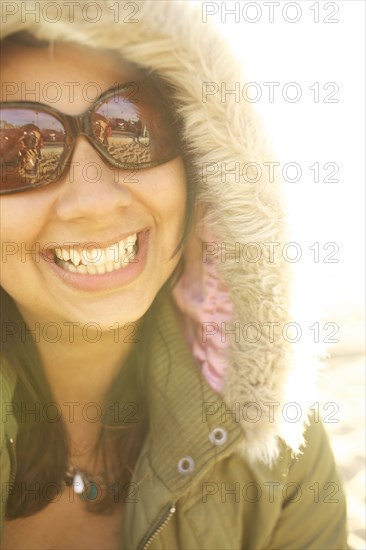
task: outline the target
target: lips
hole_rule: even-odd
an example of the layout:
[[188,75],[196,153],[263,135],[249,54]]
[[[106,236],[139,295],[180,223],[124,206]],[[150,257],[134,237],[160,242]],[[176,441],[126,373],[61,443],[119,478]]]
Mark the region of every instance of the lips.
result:
[[54,250],[54,260],[61,268],[71,272],[93,275],[98,274],[102,274],[125,268],[129,263],[134,261],[138,252],[138,235],[135,233],[105,248],[96,247],[96,243],[91,243],[83,246],[58,247]]
[[73,243],[69,250],[66,244],[62,247],[57,245],[52,249],[48,249],[43,258],[54,273],[65,283],[80,290],[93,291],[111,290],[129,284],[135,280],[144,269],[148,254],[150,229],[146,229],[140,232],[131,234],[118,241],[106,246],[99,247],[95,241],[83,245]]

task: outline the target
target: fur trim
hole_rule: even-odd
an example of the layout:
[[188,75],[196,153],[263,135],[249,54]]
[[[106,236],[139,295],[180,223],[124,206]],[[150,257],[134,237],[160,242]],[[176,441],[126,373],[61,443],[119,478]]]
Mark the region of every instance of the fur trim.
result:
[[[12,4],[19,7],[18,12],[7,17],[2,26],[3,36],[21,30],[28,30],[38,38],[54,41],[73,41],[95,48],[106,48],[118,51],[128,61],[153,71],[173,86],[179,112],[184,121],[184,138],[191,153],[199,182],[198,201],[206,215],[195,228],[193,238],[200,234],[200,224],[213,234],[217,271],[227,285],[233,305],[233,328],[239,322],[239,337],[228,336],[228,366],[223,383],[222,394],[228,409],[240,405],[242,412],[241,419],[245,440],[239,449],[250,461],[261,460],[269,464],[278,457],[281,438],[297,453],[300,448],[315,375],[315,362],[305,354],[300,342],[291,344],[287,333],[283,337],[283,330],[291,320],[291,276],[288,263],[279,252],[286,240],[280,183],[269,182],[262,164],[274,160],[265,142],[251,104],[243,100],[236,102],[231,94],[223,102],[219,90],[224,83],[231,90],[236,82],[245,83],[240,66],[226,42],[220,38],[217,28],[202,22],[200,3],[162,1],[126,2],[137,7],[136,15],[128,17],[132,10],[120,0],[119,21],[116,23],[116,2],[100,1],[102,14],[97,24],[86,21],[81,9],[75,9],[73,22],[69,20],[69,8],[64,8],[62,19],[51,24],[42,17],[34,24],[34,16],[22,16],[21,4],[35,4],[24,1]],[[240,258],[227,255],[226,261],[221,261],[221,253],[225,246],[227,251],[235,249],[237,242],[240,248]],[[219,91],[203,98],[202,91],[205,85]],[[238,181],[236,172],[228,172],[238,166],[247,175]],[[262,175],[257,178],[256,166],[262,167]],[[214,314],[207,322],[216,322]],[[270,257],[271,246],[276,253]],[[251,247],[247,243],[258,243]]]

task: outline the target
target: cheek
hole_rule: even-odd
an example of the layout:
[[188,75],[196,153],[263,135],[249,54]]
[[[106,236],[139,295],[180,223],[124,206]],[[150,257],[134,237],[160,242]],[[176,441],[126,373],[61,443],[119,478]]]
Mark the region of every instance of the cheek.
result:
[[44,226],[52,221],[52,212],[57,199],[57,184],[26,192],[17,193],[10,195],[3,195],[0,199],[1,229],[14,231],[14,233],[31,236],[39,233]]
[[163,220],[169,220],[169,225],[174,225],[178,231],[183,231],[183,226],[186,210],[186,192],[185,187],[179,187],[176,185],[169,195],[167,192],[163,201],[162,211],[163,209]]
[[0,224],[1,246],[1,283],[11,276],[16,276],[15,269],[18,264],[24,270],[27,263],[24,259],[29,261],[29,256],[25,253],[30,250],[35,250],[40,247],[39,238],[43,224],[47,218],[45,210],[33,196],[31,199],[26,195],[15,197],[17,196],[3,197],[0,202]]
[[10,197],[11,198],[1,199],[0,207],[1,225],[1,242],[12,240],[10,241],[14,242],[29,241],[36,232],[41,223],[41,218],[39,210],[33,203],[33,201],[29,201],[27,205],[25,201]]
[[178,232],[181,238],[186,210],[187,196],[186,181],[183,161],[179,158],[163,165],[162,170],[161,177],[155,177],[152,183],[152,188],[150,194],[154,201],[154,208],[162,224],[167,227],[169,224],[169,230],[174,232],[174,238]]

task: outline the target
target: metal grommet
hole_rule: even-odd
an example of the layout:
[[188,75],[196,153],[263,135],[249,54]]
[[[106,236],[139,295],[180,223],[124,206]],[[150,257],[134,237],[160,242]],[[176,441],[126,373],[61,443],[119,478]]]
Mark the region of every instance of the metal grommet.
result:
[[191,456],[187,456],[182,458],[178,461],[177,468],[180,474],[185,475],[192,473],[194,469],[195,464],[193,459]]
[[226,430],[223,428],[217,427],[219,428],[214,428],[210,434],[209,435],[209,440],[214,444],[219,446],[225,444],[227,440],[228,435]]

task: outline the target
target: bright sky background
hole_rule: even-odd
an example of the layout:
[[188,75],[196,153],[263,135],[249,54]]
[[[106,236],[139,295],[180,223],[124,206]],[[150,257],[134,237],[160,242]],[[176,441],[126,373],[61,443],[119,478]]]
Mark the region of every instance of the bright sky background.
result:
[[[263,119],[265,128],[281,166],[294,161],[301,167],[303,177],[297,182],[284,182],[289,203],[294,240],[300,244],[303,252],[300,269],[306,264],[305,276],[312,278],[320,290],[327,319],[341,323],[342,337],[336,353],[362,352],[364,339],[363,332],[364,293],[365,207],[365,40],[364,32],[365,4],[363,0],[343,0],[336,2],[302,0],[295,2],[275,1],[273,22],[271,24],[268,2],[206,2],[206,12],[217,10],[217,14],[207,19],[215,19],[234,46],[244,65],[246,81],[258,83],[263,96],[255,104]],[[284,101],[282,91],[289,82],[295,82],[302,94],[299,102]],[[322,258],[336,249],[333,244],[323,251],[325,243],[336,243],[340,250],[333,256],[339,263],[323,263]],[[274,89],[274,101],[269,102],[269,87],[263,86],[263,82],[280,82]],[[314,252],[308,248],[315,243],[319,243],[320,262],[314,264]],[[314,170],[308,168],[319,162],[319,183],[314,182]],[[338,171],[333,176],[339,183],[321,181],[332,173],[334,166]],[[296,87],[288,87],[288,96],[294,97]],[[255,97],[256,87],[248,89],[251,98]],[[229,15],[228,10],[234,10],[237,4],[237,15]],[[288,178],[293,178],[296,174],[289,169]],[[316,90],[319,94],[318,103],[314,101]],[[339,102],[324,102],[327,97]],[[339,21],[326,23],[325,18]],[[323,169],[325,163],[336,163]],[[300,19],[292,23],[285,19]]]
[[62,124],[54,117],[46,113],[39,112],[34,110],[29,111],[23,109],[19,110],[9,109],[2,109],[2,116],[5,123],[9,123],[15,126],[20,126],[32,123],[35,124],[41,128],[52,128],[58,131],[62,130],[63,128]]

